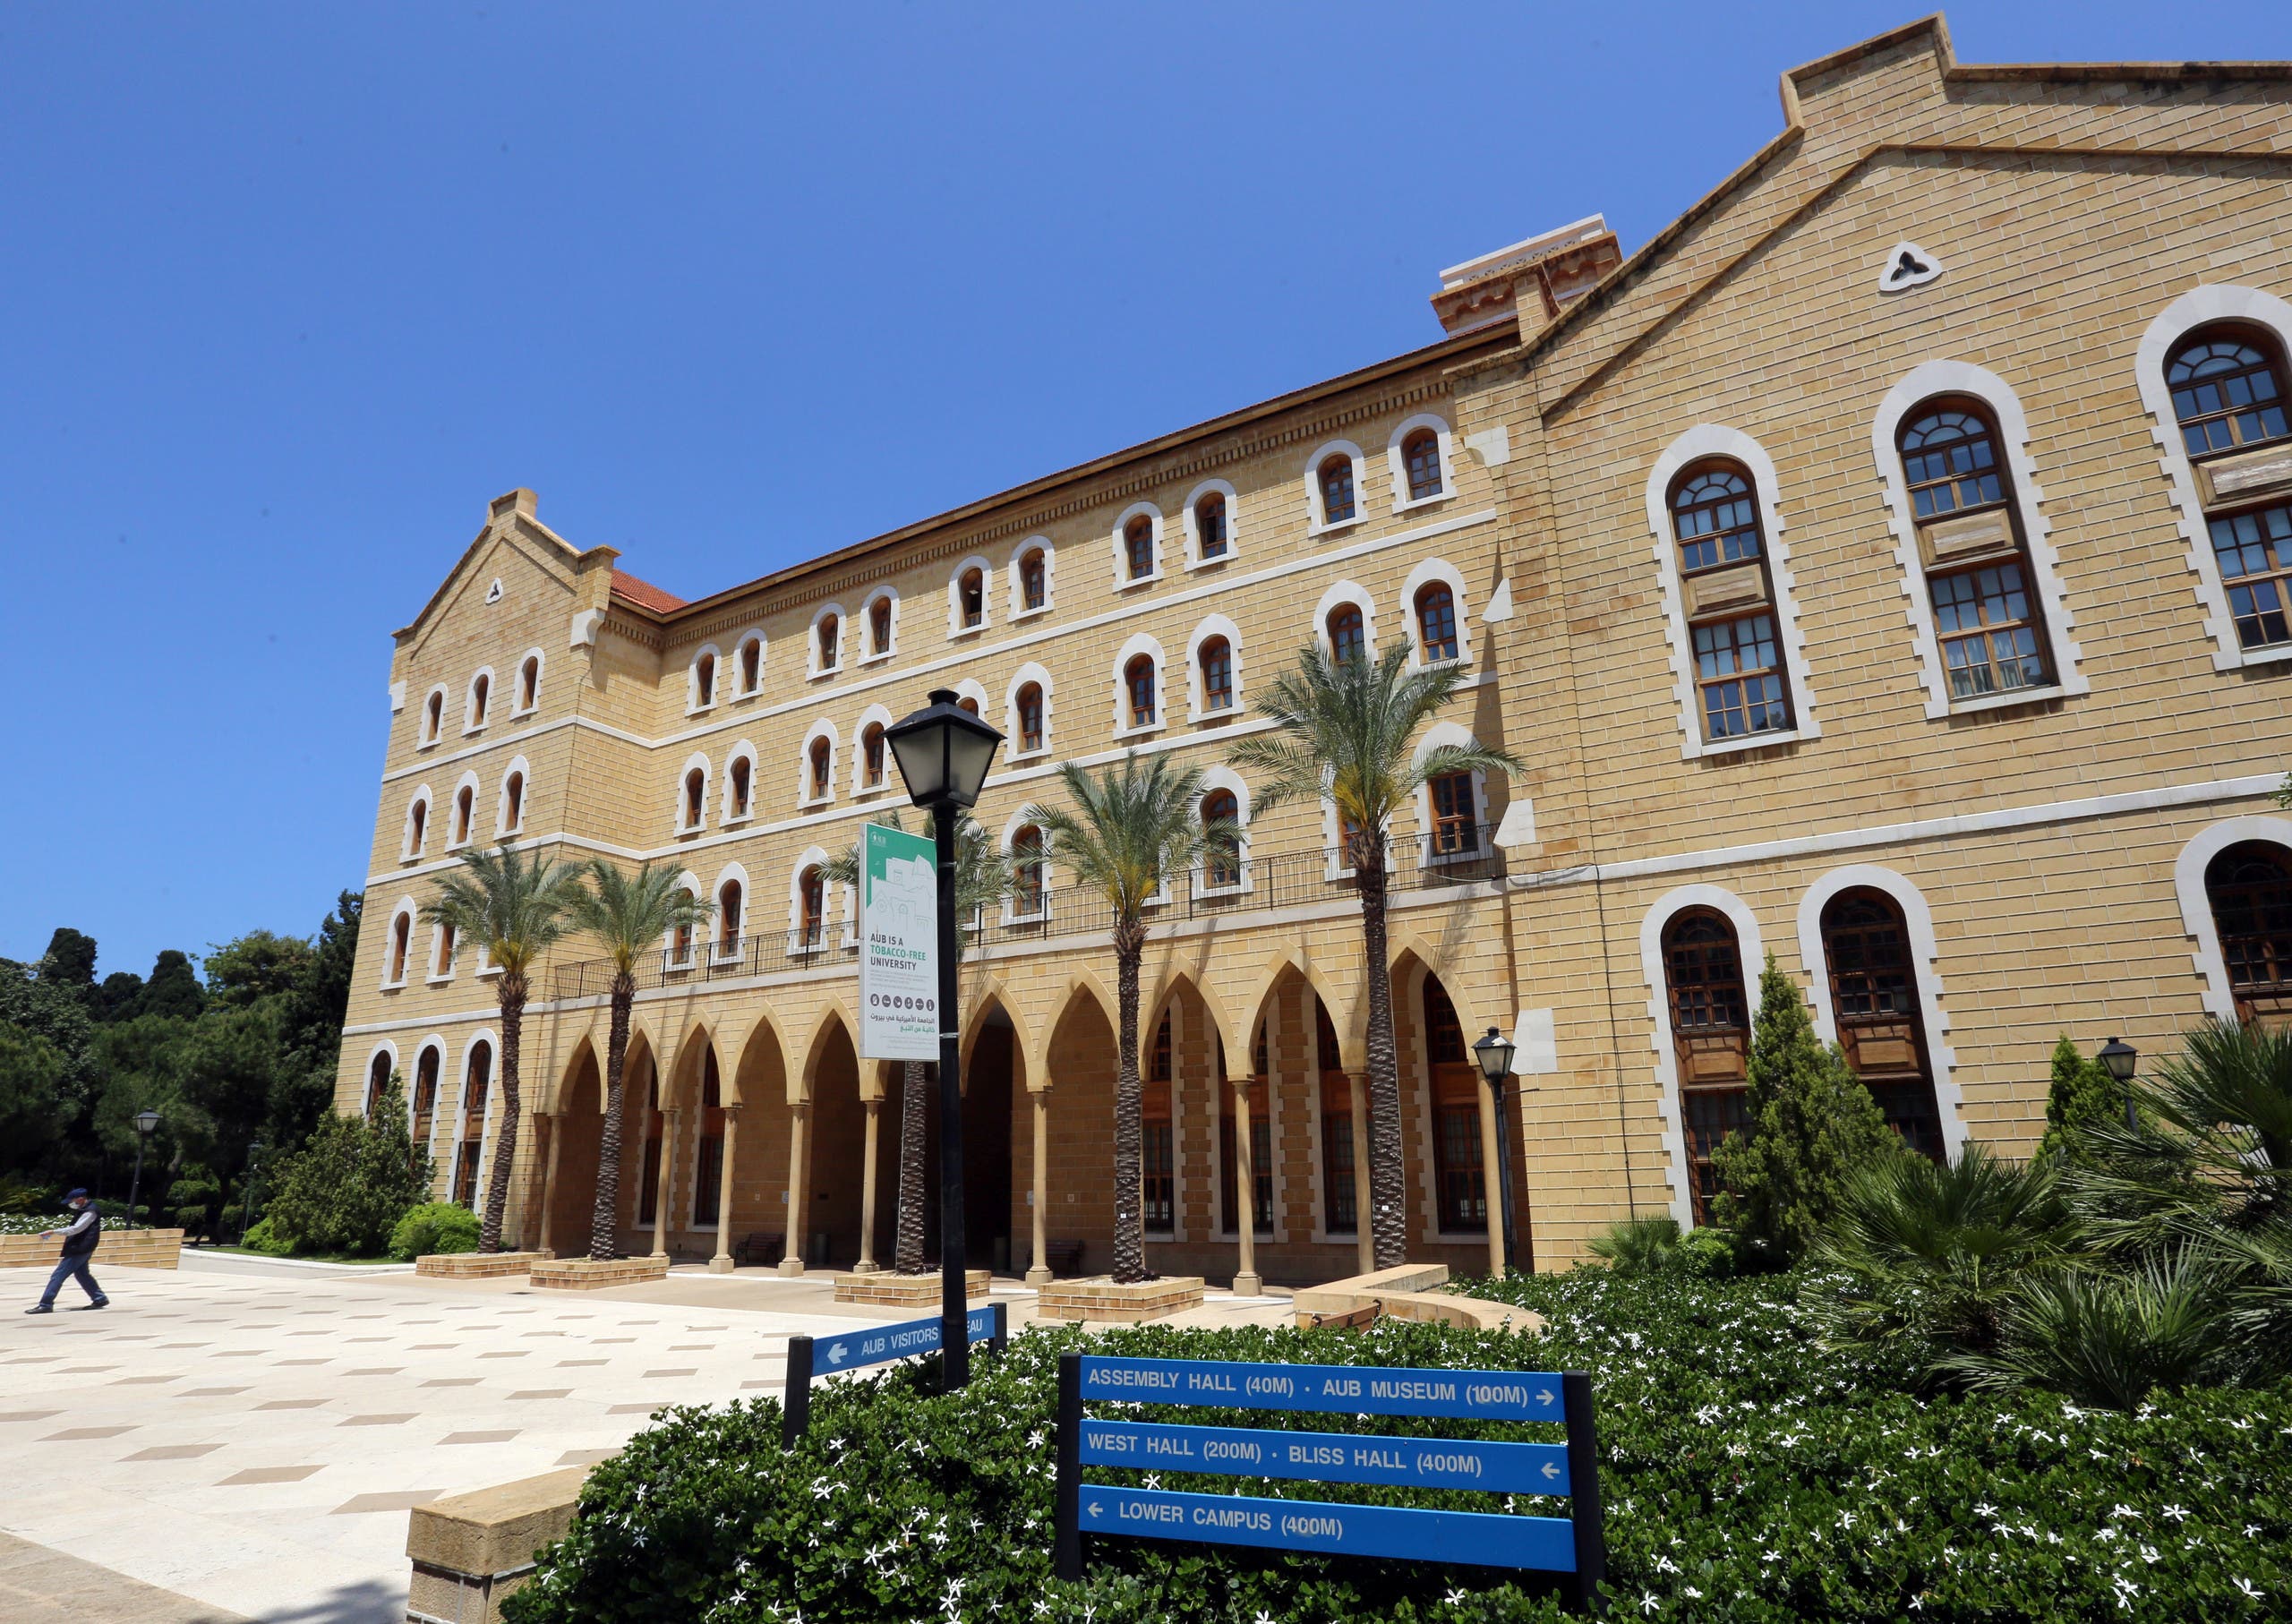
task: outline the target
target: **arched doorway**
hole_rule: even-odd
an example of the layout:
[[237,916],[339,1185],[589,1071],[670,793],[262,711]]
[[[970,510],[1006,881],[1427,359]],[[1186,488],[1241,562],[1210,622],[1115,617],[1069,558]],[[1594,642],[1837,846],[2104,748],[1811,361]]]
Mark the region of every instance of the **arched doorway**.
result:
[[1485,1087],[1467,1047],[1461,1024],[1444,985],[1428,970],[1422,988],[1424,1041],[1432,1123],[1435,1225],[1442,1237],[1486,1236],[1490,1212],[1482,1130],[1481,1095]]
[[1887,1120],[1913,1150],[1939,1161],[1945,1153],[1909,930],[1899,905],[1892,896],[1876,888],[1858,887],[1841,892],[1822,910],[1821,930],[1837,1037],[1850,1064],[1877,1100]]
[[590,1246],[603,1131],[601,1068],[594,1050],[584,1040],[560,1091],[557,1107],[548,1128],[552,1140],[548,1150],[552,1167],[548,1221],[551,1248],[560,1257],[586,1256]]
[[2239,1021],[2278,1030],[2292,1026],[2292,851],[2270,841],[2247,841],[2225,848],[2206,865],[2205,885]]

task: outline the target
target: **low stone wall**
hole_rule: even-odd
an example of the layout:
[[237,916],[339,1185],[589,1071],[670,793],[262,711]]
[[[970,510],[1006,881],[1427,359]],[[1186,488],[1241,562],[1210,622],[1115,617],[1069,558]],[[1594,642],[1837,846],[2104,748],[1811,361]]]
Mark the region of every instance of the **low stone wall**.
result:
[[646,1256],[599,1261],[584,1258],[536,1261],[528,1272],[531,1284],[538,1288],[580,1291],[632,1285],[664,1279],[671,1267],[669,1258]]
[[[834,1283],[834,1296],[835,1302],[909,1308],[927,1312],[942,1303],[943,1285],[940,1275],[908,1276],[873,1273],[839,1278]],[[991,1293],[991,1272],[984,1269],[965,1270],[966,1300],[974,1302],[986,1300]]]
[[1136,1284],[1116,1284],[1109,1276],[1045,1283],[1039,1287],[1037,1312],[1043,1319],[1090,1323],[1133,1323],[1166,1318],[1202,1305],[1206,1284],[1202,1277],[1166,1277]]
[[472,1279],[527,1275],[535,1263],[549,1261],[553,1254],[541,1252],[505,1252],[490,1253],[474,1252],[420,1256],[415,1261],[415,1274],[419,1277],[455,1279]]
[[413,1565],[407,1606],[407,1624],[499,1624],[502,1602],[527,1581],[540,1550],[569,1531],[587,1467],[573,1467],[432,1501],[411,1510],[406,1551]]
[[1449,1324],[1471,1329],[1533,1333],[1543,1329],[1542,1317],[1524,1309],[1438,1290],[1449,1281],[1449,1269],[1443,1264],[1415,1264],[1357,1276],[1297,1291],[1294,1300],[1300,1329],[1311,1329],[1318,1317],[1346,1315],[1373,1305],[1384,1316],[1407,1321]]
[[[105,1230],[90,1263],[98,1272],[104,1266],[176,1269],[184,1233],[181,1228],[139,1228],[133,1230]],[[0,1235],[0,1267],[53,1267],[60,1254],[61,1242],[54,1239],[43,1240],[36,1235]]]

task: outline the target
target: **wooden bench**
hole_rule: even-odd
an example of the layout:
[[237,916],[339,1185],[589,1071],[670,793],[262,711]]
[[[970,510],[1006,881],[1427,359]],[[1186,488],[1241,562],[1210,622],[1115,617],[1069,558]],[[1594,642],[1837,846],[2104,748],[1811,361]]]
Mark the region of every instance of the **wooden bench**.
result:
[[1082,1273],[1081,1262],[1085,1244],[1081,1241],[1048,1240],[1045,1247],[1047,1265],[1055,1276],[1073,1277]]
[[780,1232],[754,1232],[747,1235],[740,1244],[735,1258],[740,1264],[756,1266],[771,1266],[780,1261],[784,1249],[784,1234]]

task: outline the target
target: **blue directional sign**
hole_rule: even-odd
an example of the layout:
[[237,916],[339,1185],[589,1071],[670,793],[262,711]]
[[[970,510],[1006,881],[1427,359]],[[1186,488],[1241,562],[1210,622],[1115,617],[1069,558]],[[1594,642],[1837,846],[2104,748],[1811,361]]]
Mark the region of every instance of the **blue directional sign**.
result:
[[1080,1526],[1087,1532],[1365,1556],[1572,1572],[1576,1566],[1572,1523],[1564,1518],[1415,1509],[1116,1487],[1085,1483],[1080,1492]]
[[[942,1345],[942,1322],[937,1316],[890,1325],[865,1327],[834,1338],[812,1338],[812,1375],[819,1376],[938,1351]],[[971,1308],[967,1312],[967,1339],[972,1343],[990,1339],[996,1334],[992,1305]]]
[[1085,1418],[1082,1426],[1081,1464],[1313,1481],[1563,1495],[1570,1492],[1566,1448],[1563,1444],[1474,1441],[1102,1421]]
[[1559,1422],[1564,1419],[1561,1376],[1552,1373],[1269,1363],[1083,1355],[1081,1362],[1083,1399],[1428,1417]]

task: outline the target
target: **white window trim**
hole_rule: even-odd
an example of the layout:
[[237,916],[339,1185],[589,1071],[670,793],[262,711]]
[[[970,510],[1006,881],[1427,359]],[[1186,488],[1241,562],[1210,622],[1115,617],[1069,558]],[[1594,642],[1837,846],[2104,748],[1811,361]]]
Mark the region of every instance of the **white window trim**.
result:
[[[1646,509],[1653,534],[1684,761],[1819,738],[1821,731],[1793,594],[1794,581],[1776,500],[1779,484],[1772,458],[1754,438],[1729,426],[1707,423],[1695,425],[1675,439],[1655,460],[1646,487]],[[1740,463],[1750,475],[1758,505],[1768,576],[1794,722],[1791,728],[1734,739],[1705,741],[1695,668],[1668,497],[1672,483],[1684,467],[1707,457],[1723,457]]]
[[[769,641],[764,630],[758,627],[750,627],[741,632],[733,642],[730,671],[736,675],[744,662],[744,652],[751,642],[757,646],[757,680],[754,687],[740,687],[731,688],[726,697],[734,700],[754,697],[761,694],[767,670]],[[720,673],[727,670],[720,664]]]
[[[808,624],[807,635],[808,680],[815,680],[836,676],[842,673],[844,652],[849,644],[851,632],[851,620],[838,603],[829,603],[816,611]],[[822,620],[832,615],[837,620],[836,658],[834,663],[824,665],[820,662],[819,630]]]
[[[2019,397],[2001,378],[1983,368],[1954,360],[1929,360],[1914,368],[1889,390],[1872,422],[1871,442],[1896,543],[1896,559],[1925,692],[1924,714],[1930,720],[1963,713],[2011,707],[2090,691],[2090,682],[2081,670],[2082,650],[2070,634],[2074,622],[2055,567],[2057,558],[2028,447],[2029,427]],[[2002,440],[2032,578],[2031,584],[2042,616],[2056,676],[2051,685],[1952,703],[1939,646],[1927,568],[1919,552],[1915,521],[1896,439],[1901,422],[1920,406],[1946,394],[1975,397],[1989,407]]]
[[[498,791],[495,837],[497,841],[523,833],[526,806],[532,796],[532,771],[526,757],[520,755],[514,757],[505,765]],[[509,785],[513,775],[521,778],[521,785],[517,819],[513,825],[509,819]]]
[[[949,576],[947,589],[948,603],[948,637],[951,641],[981,635],[992,626],[992,584],[996,572],[991,562],[983,555],[972,554],[961,560]],[[962,579],[971,569],[979,570],[980,578],[980,621],[976,627],[965,627],[962,622]]]
[[[721,964],[737,962],[743,953],[753,921],[755,892],[743,866],[735,861],[722,868],[708,895],[714,901],[717,910],[709,922],[707,939],[707,957],[712,963]],[[726,885],[736,883],[741,887],[742,903],[740,928],[729,953],[722,946],[723,898]]]
[[[426,851],[427,842],[435,830],[436,807],[430,784],[425,782],[419,785],[409,799],[402,825],[400,863],[408,864],[422,860]],[[423,835],[419,844],[414,839],[415,810],[418,807],[423,809]]]
[[2214,644],[2212,664],[2221,671],[2292,660],[2292,645],[2247,652],[2238,640],[2191,462],[2185,449],[2166,378],[2166,366],[2173,348],[2194,328],[2226,320],[2271,329],[2286,355],[2292,356],[2292,304],[2262,290],[2228,284],[2203,284],[2176,298],[2149,324],[2137,347],[2135,363],[2139,392],[2161,453],[2160,466],[2171,484],[2171,496],[2206,631]]
[[989,697],[984,686],[975,679],[966,678],[958,681],[954,687],[958,703],[966,698],[972,699],[977,708],[977,713],[983,720],[987,718]]
[[[1364,520],[1369,506],[1365,483],[1366,460],[1359,447],[1348,440],[1325,442],[1307,460],[1304,475],[1308,499],[1308,537],[1334,534],[1356,526]],[[1351,460],[1354,483],[1354,517],[1331,523],[1326,519],[1319,471],[1330,457],[1342,453]]]
[[458,957],[461,944],[456,940],[451,956],[445,955],[445,927],[440,924],[433,924],[432,939],[425,957],[425,983],[433,986],[448,983],[455,979],[455,962]]
[[[429,750],[437,748],[444,737],[444,702],[448,697],[447,685],[440,684],[429,689],[417,714],[417,750]],[[431,706],[433,700],[437,702],[437,721],[434,730],[430,726]]]
[[[418,921],[419,906],[412,897],[402,897],[390,911],[389,925],[382,938],[381,975],[380,986],[382,990],[401,989],[406,985],[415,967],[415,947],[412,929]],[[406,951],[398,976],[392,977],[390,962],[401,919],[406,922]]]
[[440,1108],[447,1088],[448,1063],[447,1046],[443,1036],[433,1032],[423,1037],[415,1047],[412,1062],[404,1073],[407,1127],[410,1138],[415,1123],[420,1073],[424,1055],[436,1053],[437,1088],[432,1102],[432,1121],[430,1133],[420,1143],[431,1155],[433,1176],[440,1162],[435,1151],[437,1128],[443,1114]]
[[2195,944],[2192,961],[2203,983],[2202,1004],[2207,1015],[2232,1024],[2236,1020],[2236,1000],[2205,883],[2208,865],[2228,847],[2251,841],[2273,843],[2292,851],[2292,818],[2251,815],[2226,819],[2202,829],[2184,845],[2174,864],[2175,888],[2186,935]]
[[[705,752],[696,751],[688,757],[677,774],[674,782],[675,799],[672,818],[675,833],[680,835],[696,833],[707,827],[706,809],[714,778],[710,759]],[[701,792],[691,821],[686,821],[689,809],[686,791],[686,782],[696,768],[702,774]]]
[[[1221,478],[1203,481],[1188,494],[1182,513],[1184,546],[1184,568],[1188,571],[1228,566],[1236,560],[1240,551],[1240,506],[1235,486]],[[1202,500],[1215,493],[1224,498],[1227,532],[1225,551],[1214,557],[1202,557],[1197,510]]]
[[[1048,671],[1038,662],[1029,662],[1018,668],[1006,688],[1005,706],[1005,732],[1013,746],[1004,759],[1007,762],[1036,759],[1050,756],[1052,750],[1054,699],[1053,684]],[[1031,681],[1039,686],[1042,695],[1042,746],[1033,749],[1022,748],[1022,737],[1016,702],[1020,690]]]
[[1693,1227],[1693,1203],[1684,1133],[1683,1107],[1662,941],[1664,929],[1681,911],[1705,907],[1725,916],[1735,930],[1748,1013],[1758,1009],[1757,966],[1765,965],[1765,949],[1757,920],[1747,905],[1732,892],[1717,885],[1698,883],[1678,887],[1659,897],[1644,914],[1639,929],[1640,960],[1649,997],[1648,1007],[1662,1117],[1662,1137],[1666,1160],[1666,1177],[1672,1192],[1671,1214],[1683,1228]]
[[[862,602],[860,624],[862,640],[862,650],[859,663],[864,667],[892,660],[898,653],[901,605],[900,595],[895,586],[884,584],[870,591]],[[885,646],[879,650],[872,647],[874,610],[877,603],[887,601],[889,605]]]
[[[1227,720],[1245,714],[1243,667],[1243,644],[1237,626],[1224,614],[1211,614],[1198,623],[1190,636],[1186,654],[1188,720],[1194,722]],[[1206,709],[1201,654],[1203,645],[1214,637],[1225,637],[1229,648],[1232,693],[1230,705],[1215,710]]]
[[[465,714],[461,731],[465,738],[483,731],[489,724],[498,697],[497,692],[498,681],[491,666],[483,666],[473,673],[465,689]],[[477,688],[481,679],[484,680],[486,696],[486,720],[475,720]]]
[[[1109,538],[1114,567],[1115,587],[1117,593],[1148,585],[1163,579],[1164,538],[1165,521],[1159,507],[1149,501],[1139,501],[1124,509],[1116,520]],[[1129,574],[1125,533],[1133,520],[1141,517],[1149,518],[1150,528],[1151,568],[1144,574],[1133,577]]]
[[[1469,666],[1474,658],[1463,574],[1445,560],[1434,558],[1419,561],[1404,582],[1399,609],[1406,620],[1410,670],[1422,669],[1429,664]],[[1435,582],[1447,585],[1451,592],[1459,654],[1455,658],[1427,662],[1415,598],[1422,588]]]
[[[483,786],[478,774],[472,769],[464,773],[457,782],[454,791],[447,804],[447,837],[444,850],[451,853],[477,843],[479,795]],[[458,837],[454,826],[458,812],[461,795],[466,789],[470,792],[470,813]]]
[[851,794],[856,798],[879,796],[894,787],[899,774],[886,740],[885,747],[884,772],[881,782],[872,786],[865,784],[866,757],[865,742],[868,728],[873,722],[887,730],[896,720],[887,707],[879,703],[871,705],[863,711],[855,724],[851,765]]
[[823,877],[821,932],[818,943],[807,946],[802,940],[802,876],[812,868],[825,868],[832,859],[824,848],[814,843],[799,855],[789,872],[786,945],[791,959],[800,959],[827,951],[835,938],[834,927],[834,893],[844,887],[833,885]]
[[[1158,639],[1142,631],[1133,635],[1122,646],[1114,662],[1112,674],[1114,695],[1113,735],[1116,739],[1142,738],[1162,732],[1169,723],[1169,702],[1164,652]],[[1128,723],[1130,710],[1125,671],[1142,654],[1151,656],[1155,671],[1156,716],[1152,723],[1134,726]]]
[[1329,617],[1338,607],[1348,603],[1358,608],[1363,617],[1365,656],[1373,662],[1380,658],[1374,599],[1365,587],[1349,579],[1340,579],[1327,589],[1314,609],[1312,624],[1313,638],[1326,658],[1335,658],[1328,627]]
[[[815,721],[805,733],[800,748],[798,766],[797,805],[807,809],[832,806],[836,799],[837,765],[841,741],[837,729],[832,720],[822,718]],[[815,796],[812,790],[814,780],[812,759],[814,743],[824,737],[828,741],[829,748],[825,792]]]
[[1191,878],[1194,897],[1236,896],[1253,892],[1253,871],[1249,861],[1250,850],[1251,794],[1246,782],[1230,768],[1222,765],[1205,770],[1194,804],[1196,817],[1201,817],[1202,806],[1211,793],[1222,790],[1234,793],[1236,804],[1236,819],[1240,831],[1238,848],[1241,877],[1236,885],[1214,886],[1208,885],[1207,857],[1198,863]]
[[[1332,881],[1353,878],[1356,873],[1356,866],[1341,862],[1338,856],[1341,847],[1341,825],[1333,797],[1326,791],[1333,775],[1325,766],[1323,774],[1324,792],[1320,799],[1326,877]],[[1390,828],[1389,824],[1383,836],[1390,842]]]
[[477,1168],[473,1183],[473,1211],[483,1213],[489,1179],[490,1161],[501,1101],[501,1048],[498,1037],[490,1027],[478,1030],[465,1046],[460,1068],[460,1086],[450,1121],[453,1157],[447,1161],[445,1195],[449,1201],[465,1120],[472,1059],[482,1043],[492,1054],[484,1114],[482,1121]]
[[477,979],[483,979],[497,978],[503,973],[503,966],[492,962],[486,944],[481,943],[478,947],[475,966],[474,973]]
[[[1490,820],[1485,774],[1476,768],[1472,773],[1477,844],[1471,851],[1438,855],[1432,849],[1434,821],[1428,784],[1419,784],[1412,796],[1418,825],[1419,862],[1422,867],[1441,867],[1484,859],[1493,850],[1494,826]],[[1412,765],[1421,766],[1435,749],[1448,746],[1477,748],[1480,741],[1467,729],[1455,722],[1441,722],[1428,729],[1413,753]]]
[[[687,665],[687,702],[685,714],[688,716],[705,714],[713,710],[723,695],[727,679],[723,654],[717,645],[711,641],[695,650]],[[700,692],[700,664],[705,658],[713,662],[710,695],[704,700]]]
[[522,684],[524,666],[529,662],[535,664],[535,678],[533,697],[530,702],[516,704],[509,714],[514,719],[533,715],[538,709],[543,686],[546,679],[546,657],[543,650],[536,646],[527,649],[519,658],[517,663],[518,683]]
[[366,1058],[362,1073],[362,1095],[360,1115],[363,1118],[371,1115],[377,1092],[372,1077],[374,1059],[387,1054],[390,1064],[385,1076],[385,1087],[390,1075],[403,1075],[398,1069],[398,1052],[395,1041],[385,1039],[376,1044]]
[[[1032,824],[1026,815],[1028,808],[1022,806],[1007,818],[999,838],[999,849],[1008,857],[1013,854],[1013,842],[1016,833]],[[1015,876],[1013,894],[1006,895],[1001,906],[1001,922],[1005,925],[1039,921],[1048,917],[1043,910],[1022,914],[1015,911]],[[1051,845],[1048,834],[1045,831],[1042,844],[1043,894],[1047,905],[1051,898],[1054,884]]]
[[[755,816],[758,799],[758,750],[749,739],[743,738],[736,742],[725,758],[720,794],[719,827],[732,828],[746,824]],[[748,764],[748,791],[747,810],[735,812],[733,805],[733,766],[743,759]]]
[[[1453,499],[1457,493],[1453,457],[1454,433],[1447,421],[1433,414],[1418,414],[1403,420],[1392,432],[1387,445],[1388,469],[1394,497],[1392,510],[1398,514],[1425,509]],[[1402,448],[1404,440],[1422,428],[1436,432],[1441,484],[1440,490],[1428,497],[1409,497],[1406,464]]]
[[1801,898],[1796,917],[1800,952],[1810,985],[1817,1036],[1826,1045],[1838,1041],[1820,919],[1826,905],[1843,890],[1869,888],[1888,894],[1903,910],[1916,964],[1920,1020],[1934,1074],[1934,1090],[1946,1157],[1954,1163],[1970,1134],[1963,1112],[1963,1090],[1954,1077],[1955,1052],[1946,1039],[1950,1020],[1941,1004],[1943,988],[1938,961],[1938,945],[1929,907],[1917,885],[1898,872],[1877,865],[1854,864],[1830,870],[1814,882]]
[[[1027,537],[1013,548],[1007,563],[1008,621],[1014,623],[1049,613],[1056,604],[1056,548],[1047,536],[1038,534]],[[1030,609],[1025,606],[1021,566],[1026,555],[1039,548],[1044,556],[1044,603],[1039,608]]]
[[[662,938],[661,955],[663,968],[672,970],[691,969],[697,962],[703,926],[695,925],[692,950],[680,956],[676,955],[674,927],[664,932]],[[697,901],[703,899],[706,895],[696,874],[688,869],[679,875],[676,885]]]

